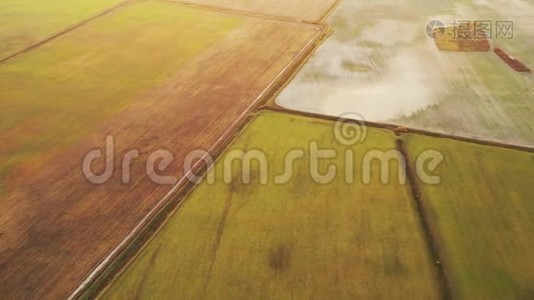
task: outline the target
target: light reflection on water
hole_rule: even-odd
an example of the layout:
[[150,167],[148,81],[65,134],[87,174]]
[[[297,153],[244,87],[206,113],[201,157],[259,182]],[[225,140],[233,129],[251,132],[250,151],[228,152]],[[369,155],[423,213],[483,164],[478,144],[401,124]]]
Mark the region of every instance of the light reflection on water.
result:
[[[449,1],[390,0],[376,1],[344,0],[328,20],[334,31],[276,100],[276,104],[289,109],[335,116],[340,116],[350,112],[357,113],[369,121],[394,123],[405,126],[500,141],[534,145],[534,121],[529,112],[532,105],[534,81],[534,76],[513,74],[491,52],[481,53],[440,52],[424,30],[430,20],[438,19],[449,25],[455,20],[468,19],[512,19],[516,21],[516,38],[504,44],[509,50],[534,64],[534,31],[534,20],[526,17],[534,14],[534,6],[522,0],[515,0],[527,5],[522,12],[502,10],[487,4],[485,0]],[[522,86],[521,90],[510,91],[509,86]]]
[[331,38],[326,41],[294,80],[281,94],[277,100],[278,105],[293,109],[338,116],[350,111],[358,112],[368,120],[383,121],[403,116],[407,116],[432,104],[441,90],[442,72],[439,66],[439,54],[432,41],[425,36],[424,27],[416,20],[411,20],[403,13],[397,19],[394,12],[387,18],[358,18],[362,13],[362,8],[357,1],[345,1],[330,18],[335,30]]

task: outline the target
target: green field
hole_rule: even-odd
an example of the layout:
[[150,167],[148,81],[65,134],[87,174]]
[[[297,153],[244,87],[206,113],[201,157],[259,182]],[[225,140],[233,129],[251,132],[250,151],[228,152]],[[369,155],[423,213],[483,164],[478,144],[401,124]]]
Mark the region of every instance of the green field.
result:
[[[131,298],[149,299],[190,298],[228,299],[285,298],[404,298],[408,297],[437,298],[437,290],[433,266],[427,253],[410,198],[409,187],[398,183],[396,175],[392,175],[392,183],[383,186],[378,180],[378,164],[373,164],[373,182],[365,186],[356,176],[357,184],[345,184],[344,152],[350,148],[358,159],[369,149],[395,149],[394,136],[387,131],[370,129],[366,143],[348,147],[337,142],[333,134],[334,126],[331,122],[271,112],[263,112],[246,128],[215,166],[215,184],[203,183],[190,195],[170,219],[103,295],[104,299]],[[268,171],[263,172],[257,163],[252,163],[251,184],[244,184],[240,179],[242,172],[237,162],[231,170],[232,183],[226,184],[223,179],[224,162],[234,150],[247,150],[262,149],[268,159]],[[338,158],[320,163],[320,170],[325,173],[329,164],[335,165],[339,173],[330,184],[319,184],[313,181],[310,174],[308,144],[317,140],[321,148],[337,150]],[[294,161],[293,178],[285,184],[274,184],[273,177],[284,173],[285,154],[293,149],[305,149],[305,160]],[[260,184],[262,174],[267,176],[269,184]],[[361,173],[360,165],[356,162],[355,174]],[[397,174],[397,169],[393,167],[390,174]]]
[[[119,13],[98,20],[41,47],[36,51],[12,60],[0,66],[0,135],[3,141],[3,148],[0,152],[0,193],[3,188],[1,180],[22,164],[39,164],[65,147],[72,144],[101,126],[103,122],[126,107],[145,92],[160,85],[182,66],[234,28],[240,23],[239,19],[213,13],[156,2],[143,2],[123,8]],[[198,19],[209,18],[210,22],[198,23]]]
[[440,150],[445,157],[445,163],[437,170],[442,179],[442,184],[422,187],[432,210],[433,220],[436,224],[442,238],[445,252],[449,259],[455,287],[462,299],[531,299],[534,295],[534,206],[534,154],[531,153],[434,138],[411,135],[407,138],[407,145],[414,157],[423,150],[431,148]]
[[2,0],[0,3],[0,59],[22,50],[64,29],[76,24],[120,3],[120,0],[71,0],[67,1],[61,0]]

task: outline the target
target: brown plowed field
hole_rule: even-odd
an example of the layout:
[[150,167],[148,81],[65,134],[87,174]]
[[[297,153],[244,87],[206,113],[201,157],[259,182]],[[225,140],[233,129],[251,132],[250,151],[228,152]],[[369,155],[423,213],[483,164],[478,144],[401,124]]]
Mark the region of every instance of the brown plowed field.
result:
[[[58,95],[71,96],[68,105],[35,112],[28,110],[29,118],[12,120],[0,129],[4,149],[0,154],[3,161],[18,160],[10,154],[25,147],[23,136],[38,140],[37,149],[47,142],[63,138],[69,140],[50,150],[29,154],[23,163],[7,168],[8,172],[1,174],[0,205],[0,296],[11,299],[32,298],[64,298],[70,295],[80,284],[162,200],[172,189],[173,185],[158,185],[149,180],[145,169],[148,155],[156,150],[169,150],[174,156],[174,162],[161,173],[183,177],[183,160],[190,151],[198,149],[210,150],[235,130],[252,108],[262,103],[262,96],[273,88],[273,84],[287,76],[298,58],[308,55],[315,41],[323,37],[324,30],[312,26],[196,10],[165,3],[145,2],[127,7],[116,13],[86,25],[34,51],[9,62],[0,68],[0,78],[21,78],[14,89],[7,80],[0,87],[0,105],[8,107],[9,101],[18,104],[11,109],[15,111],[44,100],[56,101]],[[82,172],[82,159],[89,150],[104,147],[106,135],[113,135],[115,142],[115,173],[107,183],[100,185],[89,184]],[[124,64],[130,60],[155,60],[147,70],[166,70],[196,43],[185,40],[188,36],[201,39],[203,34],[211,34],[210,17],[231,28],[215,37],[187,60],[165,77],[157,80],[150,77],[150,71],[137,79],[135,65]],[[86,72],[103,67],[113,74],[114,69],[125,69],[112,78],[117,81],[116,89],[106,90],[107,86],[99,77],[76,75],[73,70]],[[150,45],[157,44],[153,51],[165,51],[171,42],[177,48],[166,61],[157,61],[162,53],[132,51],[145,33],[151,38]],[[136,148],[141,154],[132,165],[131,183],[123,184],[120,179],[121,161],[125,152]],[[98,47],[114,46],[114,55],[98,55],[83,51],[95,36],[102,43]],[[142,33],[120,35],[124,40],[117,40],[112,31],[121,31],[136,22],[149,22]],[[100,104],[105,110],[79,108],[110,95],[127,102]],[[194,27],[179,17],[183,15],[199,14],[203,24]],[[165,36],[157,24],[170,19],[172,32]],[[130,87],[139,84],[135,80],[151,82],[133,96]],[[101,118],[101,114],[112,105],[118,106],[114,113]],[[44,65],[42,73],[34,68],[24,69],[24,61],[35,66]],[[81,80],[93,80],[95,88],[80,90],[87,82]],[[76,132],[50,133],[57,126]],[[71,121],[73,110],[83,110],[84,114]],[[45,86],[39,81],[52,78]],[[172,16],[173,10],[177,10],[178,17]],[[123,94],[121,88],[131,91]],[[79,128],[71,124],[84,124]]]

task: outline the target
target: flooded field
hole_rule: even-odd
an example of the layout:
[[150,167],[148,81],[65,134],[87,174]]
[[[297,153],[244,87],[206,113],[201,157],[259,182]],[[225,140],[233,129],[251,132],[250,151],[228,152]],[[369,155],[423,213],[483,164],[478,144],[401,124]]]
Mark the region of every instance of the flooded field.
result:
[[[532,68],[534,60],[534,3],[520,0],[513,6],[503,1],[471,1],[430,3],[419,1],[370,1],[345,0],[335,11],[328,21],[334,29],[333,35],[326,41],[289,86],[281,94],[275,102],[280,106],[290,109],[336,116],[356,112],[368,121],[383,122],[465,136],[521,144],[534,145],[533,93],[534,81],[532,74],[515,72],[491,51],[485,52],[441,52],[426,31],[426,25],[433,20],[438,20],[447,25],[464,20],[483,20],[491,24],[490,41],[492,47],[500,47]],[[505,24],[513,26],[507,31],[503,29]]]

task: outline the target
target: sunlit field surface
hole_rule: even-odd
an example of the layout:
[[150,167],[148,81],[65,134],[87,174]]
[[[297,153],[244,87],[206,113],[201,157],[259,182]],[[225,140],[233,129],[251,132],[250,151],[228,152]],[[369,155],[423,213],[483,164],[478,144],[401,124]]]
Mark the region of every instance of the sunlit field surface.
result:
[[454,286],[460,298],[465,299],[531,299],[534,291],[534,234],[534,186],[532,180],[534,176],[534,153],[484,146],[441,139],[410,135],[406,140],[412,156],[416,156],[424,150],[431,148],[441,151],[445,158],[444,164],[436,172],[442,177],[442,183],[438,185],[422,185],[425,196],[431,208],[432,221],[436,224],[442,239],[443,252],[448,256],[447,263],[453,277]]
[[[327,0],[93,0],[0,0],[0,299],[94,299],[233,299],[324,298],[355,299],[534,299],[534,148],[534,123],[534,75],[524,68],[534,69],[534,0],[393,1]],[[458,20],[491,22],[491,36],[469,43],[453,38]],[[430,185],[420,174],[419,154],[429,151],[444,158],[431,173],[442,181]],[[441,40],[435,36],[437,28],[426,27],[432,19],[448,25]],[[214,183],[201,162],[209,156],[215,161]],[[336,122],[338,116],[375,122]],[[249,159],[247,150],[264,164],[252,159],[250,166],[238,162]],[[346,143],[342,135],[360,135],[361,139]],[[190,175],[202,172],[204,181],[198,185]],[[497,27],[498,22],[509,22],[511,33]]]
[[340,0],[286,0],[282,1],[262,0],[189,0],[185,1],[177,0],[168,0],[170,1],[190,3],[200,5],[205,5],[211,7],[220,7],[226,9],[242,11],[257,14],[266,14],[282,18],[288,18],[305,21],[314,22],[319,22],[332,10],[339,1]]
[[22,50],[29,46],[41,41],[46,38],[95,15],[120,3],[120,0],[24,0],[2,0],[0,3],[0,59]]
[[[410,196],[409,187],[398,183],[398,169],[393,166],[390,171],[391,183],[384,185],[379,182],[380,164],[373,164],[373,182],[367,186],[361,183],[362,164],[357,163],[353,172],[357,183],[346,185],[344,152],[351,150],[359,161],[369,149],[395,149],[394,136],[390,132],[378,129],[370,129],[365,143],[345,147],[333,137],[334,123],[286,114],[263,112],[246,128],[215,165],[215,184],[203,183],[187,198],[170,219],[103,295],[102,299],[123,299],[137,297],[144,299],[166,299],[176,297],[187,299],[275,298],[342,298],[347,299],[420,297],[429,299],[438,297],[432,262],[427,253]],[[321,174],[325,174],[329,165],[335,166],[339,173],[331,183],[319,184],[311,179],[309,145],[317,141],[321,148],[333,149],[339,154],[336,159],[322,160],[319,165]],[[264,169],[254,162],[250,172],[251,184],[244,184],[241,164],[235,161],[231,170],[224,168],[235,150],[247,151],[261,148],[268,160],[268,168]],[[286,184],[275,184],[273,178],[286,172],[286,154],[295,149],[304,149],[305,157],[294,162],[290,179]],[[232,183],[225,183],[224,174],[230,171]],[[268,176],[268,184],[261,184],[262,176]]]
[[[42,47],[35,51],[0,66],[0,134],[4,142],[0,164],[0,183],[6,177],[24,169],[24,165],[36,167],[40,161],[45,160],[64,147],[70,146],[100,127],[102,123],[126,108],[139,95],[162,84],[170,75],[239,24],[240,20],[211,14],[208,24],[200,24],[195,20],[207,14],[199,10],[183,9],[167,5],[144,3],[127,8],[118,15],[103,19]],[[2,183],[0,192],[4,192],[5,187]],[[189,40],[187,44],[183,44],[183,39]]]

